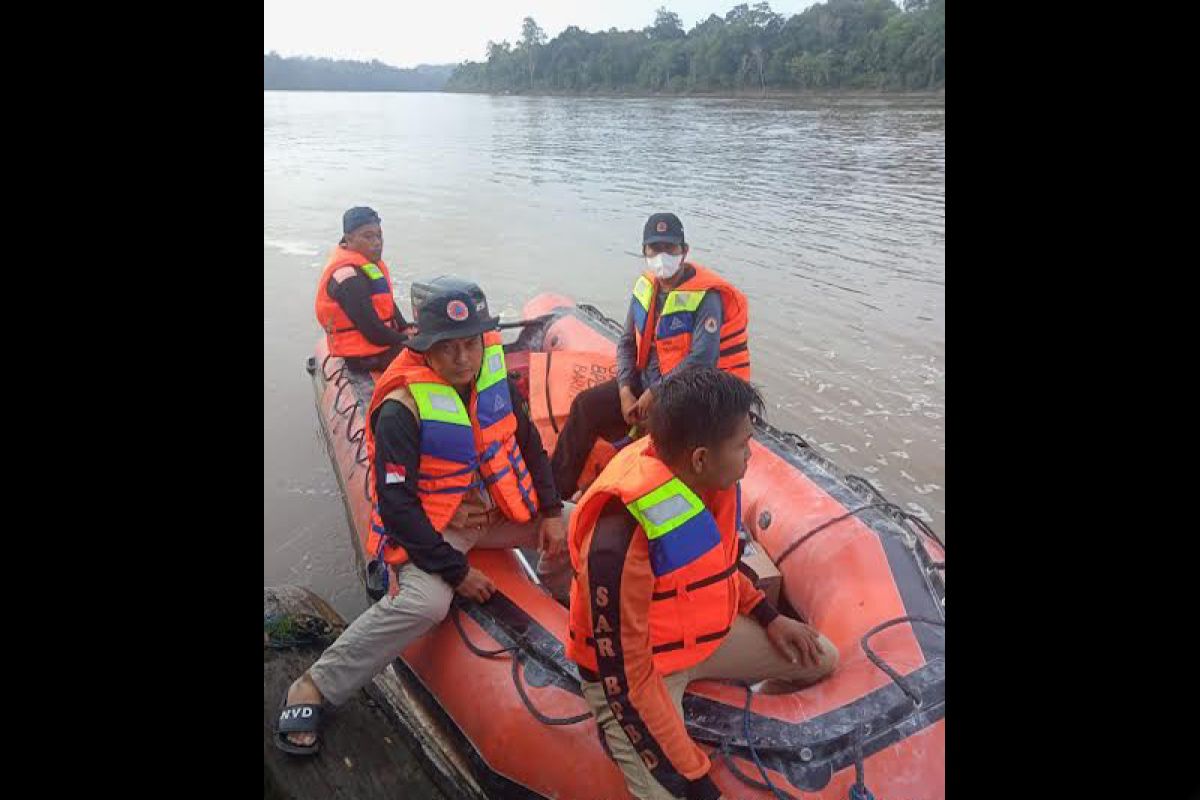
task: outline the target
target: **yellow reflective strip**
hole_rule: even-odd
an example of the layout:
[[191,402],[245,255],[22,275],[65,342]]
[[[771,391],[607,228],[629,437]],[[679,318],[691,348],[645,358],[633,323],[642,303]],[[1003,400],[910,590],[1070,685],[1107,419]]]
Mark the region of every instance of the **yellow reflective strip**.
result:
[[651,305],[653,290],[651,282],[644,276],[639,276],[638,280],[635,284],[633,294],[640,304],[648,313],[650,309]]
[[459,395],[453,387],[432,383],[411,383],[408,387],[418,406],[419,415],[422,420],[438,421],[470,427],[470,419]]
[[485,348],[481,370],[476,386],[477,393],[481,393],[506,377],[506,368],[502,345],[498,344]]
[[693,290],[689,291],[673,291],[668,294],[664,307],[664,314],[685,311],[694,312],[701,303],[705,294],[703,290]]
[[704,510],[703,502],[678,478],[674,478],[663,485],[628,504],[627,508],[638,521],[649,539],[653,540],[669,533]]

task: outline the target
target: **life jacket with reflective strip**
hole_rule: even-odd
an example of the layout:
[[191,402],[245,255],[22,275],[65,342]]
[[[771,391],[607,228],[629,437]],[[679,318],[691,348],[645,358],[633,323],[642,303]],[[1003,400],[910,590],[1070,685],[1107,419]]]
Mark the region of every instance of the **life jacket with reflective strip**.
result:
[[653,308],[659,281],[650,271],[643,273],[634,285],[630,308],[633,315],[637,348],[636,368],[644,370],[649,361],[650,346],[655,348],[661,373],[664,378],[686,358],[691,349],[696,313],[707,291],[717,291],[721,297],[723,309],[718,359],[716,367],[746,380],[750,379],[750,355],[748,347],[748,301],[743,293],[716,273],[700,265],[688,262],[694,270],[693,276],[668,292],[660,310]]
[[[707,493],[704,501],[692,491],[655,455],[650,437],[644,437],[622,448],[583,496],[571,516],[568,543],[576,576],[571,588],[568,657],[583,666],[597,672],[597,647],[607,654],[617,643],[604,640],[614,629],[603,613],[592,619],[593,599],[598,609],[621,605],[619,614],[647,613],[653,663],[662,675],[690,667],[711,655],[725,639],[739,610],[739,546],[737,528],[739,499],[737,487]],[[645,538],[650,569],[654,576],[649,608],[624,608],[624,598],[588,596],[602,587],[589,586],[588,555],[600,511],[615,496],[638,522],[632,536]],[[625,569],[638,568],[626,557]]]
[[[420,458],[416,488],[423,509],[434,529],[442,533],[468,492],[484,486],[504,517],[516,522],[529,522],[539,509],[532,479],[516,440],[516,426],[500,334],[494,331],[483,334],[484,350],[482,368],[470,395],[469,410],[456,390],[429,367],[422,354],[406,349],[392,362],[377,381],[367,414],[367,452],[372,470],[375,464],[375,438],[370,419],[389,394],[402,387],[409,393],[417,405],[420,428]],[[408,559],[403,547],[390,545],[379,511],[374,477],[369,481],[372,512],[367,547],[370,554],[382,553],[386,562],[399,565]]]
[[392,293],[390,274],[384,261],[370,262],[360,253],[338,245],[332,252],[319,280],[315,308],[318,321],[326,333],[329,353],[334,356],[349,357],[366,357],[386,351],[390,346],[373,344],[360,332],[338,302],[328,294],[328,284],[335,271],[346,266],[352,266],[370,282],[372,307],[382,323],[391,328],[396,328],[395,316],[396,309]]

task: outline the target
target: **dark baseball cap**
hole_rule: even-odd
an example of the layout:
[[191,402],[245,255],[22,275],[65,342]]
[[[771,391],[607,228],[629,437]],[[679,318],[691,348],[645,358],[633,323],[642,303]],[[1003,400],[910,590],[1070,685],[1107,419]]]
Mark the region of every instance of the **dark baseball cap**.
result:
[[413,283],[410,288],[410,294],[419,332],[405,343],[409,349],[419,352],[424,352],[435,343],[448,339],[465,338],[496,329],[500,318],[489,315],[486,297],[478,285],[468,280],[450,276],[442,276],[426,283]]
[[380,224],[381,220],[376,211],[369,207],[354,207],[347,210],[343,216],[343,234],[349,234],[358,228],[370,224]]
[[643,245],[655,243],[664,243],[681,244],[685,243],[684,232],[682,224],[678,217],[672,213],[655,213],[650,216],[644,226],[643,239]]

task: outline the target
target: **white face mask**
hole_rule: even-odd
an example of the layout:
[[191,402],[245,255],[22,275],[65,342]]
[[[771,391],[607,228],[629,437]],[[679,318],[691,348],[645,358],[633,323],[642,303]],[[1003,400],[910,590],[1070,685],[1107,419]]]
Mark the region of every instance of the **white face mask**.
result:
[[654,274],[657,278],[662,279],[668,278],[678,271],[683,259],[682,254],[674,255],[664,252],[660,252],[653,256],[645,259],[648,267]]

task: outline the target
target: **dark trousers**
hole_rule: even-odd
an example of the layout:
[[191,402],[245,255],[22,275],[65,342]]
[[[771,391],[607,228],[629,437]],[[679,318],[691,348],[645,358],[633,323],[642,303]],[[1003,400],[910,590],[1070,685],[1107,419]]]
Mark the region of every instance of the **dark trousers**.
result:
[[619,387],[615,378],[581,392],[573,400],[567,421],[560,433],[551,461],[552,470],[558,491],[563,499],[570,499],[578,489],[577,482],[597,437],[603,437],[612,442],[626,436],[629,427],[621,413]]
[[404,344],[397,344],[392,346],[387,350],[371,356],[361,357],[345,357],[346,365],[351,369],[366,372],[384,370],[404,348]]

